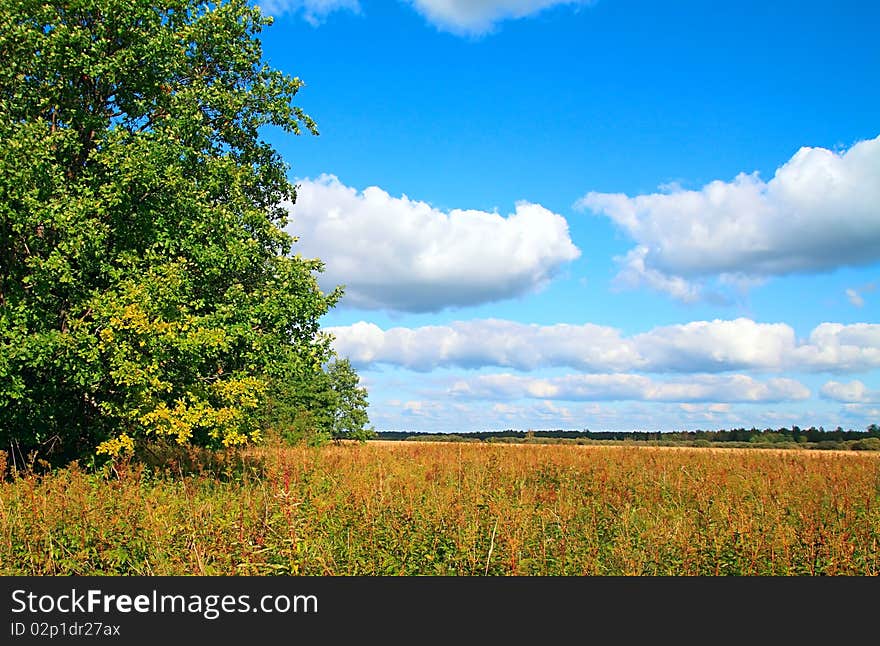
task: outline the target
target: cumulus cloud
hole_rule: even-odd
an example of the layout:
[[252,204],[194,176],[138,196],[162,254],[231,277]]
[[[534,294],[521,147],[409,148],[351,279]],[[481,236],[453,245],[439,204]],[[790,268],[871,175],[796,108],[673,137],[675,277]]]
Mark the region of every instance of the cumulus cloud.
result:
[[365,308],[417,312],[437,311],[449,307],[474,305],[515,297],[539,290],[567,263],[579,257],[580,251],[572,244],[566,219],[533,202],[517,202],[515,212],[506,217],[485,211],[455,209],[443,212],[424,202],[409,199],[406,195],[394,197],[375,185],[360,191],[342,184],[334,175],[299,181],[296,204],[289,206],[292,217],[287,229],[300,239],[294,250],[304,256],[321,258],[327,265],[319,279],[326,290],[340,283],[346,286],[343,305]]
[[758,323],[746,318],[731,320],[695,321],[690,323],[659,327],[646,333],[635,335],[633,341],[643,359],[645,368],[653,371],[700,372],[712,372],[742,369],[775,370],[787,368],[798,342],[794,330],[786,324],[776,323]]
[[616,285],[633,288],[643,285],[664,293],[684,303],[691,303],[702,299],[704,295],[698,286],[679,276],[668,275],[645,264],[648,253],[648,248],[644,246],[639,246],[629,251],[625,256],[614,258],[621,268],[615,280]]
[[850,324],[823,323],[814,329],[807,340],[799,341],[791,327],[781,323],[760,323],[744,318],[732,320],[695,321],[686,324],[658,327],[644,333],[625,337],[617,328],[588,324],[579,325],[561,324],[545,326],[493,319],[454,322],[446,325],[413,328],[397,327],[384,330],[375,324],[361,321],[352,325],[326,328],[335,338],[334,349],[360,367],[387,364],[420,371],[449,367],[479,368],[493,366],[525,371],[543,368],[566,367],[588,372],[621,372],[635,370],[646,372],[713,373],[740,370],[774,371],[789,370],[856,372],[880,367],[880,324]]
[[880,403],[880,391],[873,391],[868,389],[864,383],[858,380],[854,380],[847,383],[843,383],[835,381],[830,381],[823,385],[820,391],[821,395],[825,398],[841,402],[850,403]]
[[334,346],[338,353],[360,366],[385,363],[420,371],[452,366],[474,368],[485,366],[503,366],[524,370],[548,366],[571,366],[586,370],[629,369],[640,360],[634,345],[623,339],[616,329],[591,324],[539,326],[498,319],[453,322],[449,325],[427,326],[416,328],[399,327],[383,330],[373,323],[359,322],[349,326],[329,327],[325,330],[335,336]]
[[628,400],[670,402],[776,402],[809,399],[810,391],[800,383],[791,379],[778,378],[760,382],[747,375],[697,375],[684,380],[658,381],[644,375],[616,374],[572,375],[554,378],[535,378],[510,374],[480,375],[455,382],[449,391],[452,396],[481,400],[541,399],[571,401],[623,401]]
[[794,349],[791,360],[793,364],[811,369],[841,372],[855,372],[880,367],[880,324],[859,323],[847,325],[836,323],[823,323],[816,327],[811,333],[808,341]]
[[705,287],[706,278],[760,279],[785,274],[819,272],[846,266],[864,265],[880,260],[880,137],[860,142],[840,154],[824,148],[804,147],[776,171],[774,177],[765,183],[756,173],[741,173],[732,182],[714,181],[697,190],[685,190],[677,186],[667,186],[665,192],[636,196],[591,192],[580,198],[575,207],[609,217],[637,243],[622,259],[619,280],[628,285],[644,284],[683,301],[694,301]]
[[361,9],[358,0],[259,0],[258,4],[264,13],[268,15],[279,16],[287,13],[292,14],[301,13],[302,17],[311,25],[317,26],[323,22],[330,13],[341,10],[347,10],[359,14]]
[[566,5],[582,5],[591,4],[592,0],[408,0],[412,5],[433,24],[440,29],[459,34],[479,35],[491,30],[496,23],[508,19],[514,19],[526,17],[552,7]]

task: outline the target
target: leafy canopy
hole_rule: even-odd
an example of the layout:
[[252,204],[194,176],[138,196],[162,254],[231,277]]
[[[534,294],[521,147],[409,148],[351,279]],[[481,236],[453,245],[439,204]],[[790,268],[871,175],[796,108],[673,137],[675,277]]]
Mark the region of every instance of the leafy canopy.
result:
[[290,133],[317,132],[314,122],[291,102],[303,83],[263,64],[259,33],[271,21],[244,0],[208,4],[187,0],[0,0],[0,379],[0,442],[20,451],[38,449],[64,459],[94,452],[115,455],[130,449],[137,438],[169,436],[179,442],[215,446],[239,445],[258,439],[266,393],[280,382],[310,382],[333,355],[317,321],[340,297],[340,291],[322,294],[314,277],[322,262],[290,255],[295,241],[283,231],[287,212],[278,204],[296,197],[283,160],[259,134],[268,125]]
[[270,391],[267,415],[271,424],[282,438],[292,443],[323,444],[330,440],[352,439],[362,441],[375,437],[375,430],[366,427],[369,422],[367,411],[367,390],[359,385],[359,377],[347,359],[332,360],[321,374],[309,376],[308,380],[280,382]]

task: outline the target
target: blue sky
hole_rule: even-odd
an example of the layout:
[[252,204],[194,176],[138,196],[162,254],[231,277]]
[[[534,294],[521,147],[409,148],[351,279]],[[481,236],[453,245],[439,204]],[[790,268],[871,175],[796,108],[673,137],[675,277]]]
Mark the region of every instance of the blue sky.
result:
[[321,285],[346,284],[344,301],[323,320],[341,355],[350,357],[370,391],[370,418],[377,430],[468,431],[509,428],[614,430],[803,426],[861,428],[880,421],[880,44],[880,4],[862,2],[654,2],[630,0],[264,0],[263,9],[277,19],[261,36],[267,62],[305,81],[297,103],[318,122],[319,137],[267,132],[300,186],[288,229],[300,238],[296,251],[326,261]]

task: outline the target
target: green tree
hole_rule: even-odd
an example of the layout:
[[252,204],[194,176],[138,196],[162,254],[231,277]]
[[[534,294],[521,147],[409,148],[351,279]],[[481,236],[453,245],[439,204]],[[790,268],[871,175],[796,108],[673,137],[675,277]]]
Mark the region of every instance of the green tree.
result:
[[347,359],[333,359],[319,374],[311,375],[304,379],[277,382],[271,392],[266,424],[274,428],[287,440],[294,443],[323,444],[330,440],[352,439],[363,441],[375,436],[374,430],[369,428],[367,390],[360,386],[359,377]]
[[359,385],[359,377],[352,367],[347,359],[333,361],[329,366],[327,372],[330,390],[333,394],[333,404],[329,409],[331,416],[331,436],[335,439],[348,439],[365,440],[375,436],[374,430],[366,426],[369,422],[367,411],[367,390]]
[[283,231],[287,215],[280,202],[296,199],[284,161],[259,133],[266,126],[292,133],[317,132],[313,121],[291,102],[303,83],[263,64],[259,32],[272,21],[242,0],[206,4],[192,0],[0,0],[0,373],[0,443],[21,452],[38,449],[59,459],[97,452],[115,455],[130,450],[137,438],[166,436],[181,442],[211,446],[243,444],[260,438],[259,413],[272,382],[309,380],[332,355],[328,337],[320,332],[318,320],[337,300],[341,292],[321,293],[315,278],[322,262],[291,255],[295,241]]

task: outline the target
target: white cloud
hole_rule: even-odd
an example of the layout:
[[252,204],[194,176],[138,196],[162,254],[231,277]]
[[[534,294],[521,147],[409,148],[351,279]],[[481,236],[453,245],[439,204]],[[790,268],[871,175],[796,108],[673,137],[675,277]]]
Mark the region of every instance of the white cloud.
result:
[[542,401],[535,411],[538,417],[550,421],[555,424],[566,426],[571,424],[575,419],[575,415],[569,407],[559,406],[551,401]]
[[823,397],[841,402],[852,403],[880,403],[880,391],[872,391],[867,388],[864,383],[858,380],[854,380],[847,383],[843,383],[835,381],[830,381],[823,385],[820,392]]
[[679,405],[682,410],[691,413],[698,413],[709,416],[719,413],[730,413],[732,408],[730,404],[720,403],[716,403],[705,405],[690,403],[683,403]]
[[854,289],[850,288],[846,290],[846,294],[848,299],[853,306],[860,308],[864,306],[864,298]]
[[702,372],[713,372],[739,369],[778,370],[786,367],[797,344],[795,331],[786,324],[757,323],[744,317],[733,320],[697,321],[684,324],[659,327],[648,332],[634,336],[633,340],[647,369],[655,371]]
[[304,256],[321,258],[327,265],[319,280],[326,290],[338,284],[347,285],[343,305],[372,309],[385,308],[401,311],[426,312],[450,307],[474,305],[523,295],[540,289],[567,263],[581,255],[570,239],[567,220],[537,204],[517,202],[515,212],[506,217],[485,211],[456,209],[446,212],[406,196],[394,197],[375,185],[360,192],[341,183],[335,176],[325,175],[300,181],[295,205],[289,207],[292,215],[288,230],[300,239],[294,250]]
[[411,400],[406,402],[401,406],[404,415],[425,418],[432,418],[442,414],[442,406],[436,402],[420,400]]
[[792,364],[810,369],[843,372],[855,372],[880,367],[880,324],[859,323],[847,325],[835,323],[822,323],[811,332],[808,342],[796,347],[792,354]]
[[866,427],[872,424],[877,424],[877,421],[880,420],[880,407],[871,404],[857,403],[845,403],[843,407],[843,412],[850,416],[852,420],[864,425]]
[[341,10],[347,10],[359,14],[361,10],[358,0],[259,0],[258,3],[263,12],[268,15],[279,16],[288,13],[292,14],[301,13],[303,17],[309,24],[316,26],[322,23],[330,13]]
[[864,293],[870,293],[876,291],[878,283],[876,281],[859,286],[858,288],[849,288],[845,290],[846,296],[852,305],[859,308],[863,307],[865,303]]
[[[556,6],[590,5],[595,0],[407,0],[411,5],[431,23],[439,29],[461,35],[480,35],[492,30],[496,23],[506,20],[524,18]],[[335,11],[346,10],[361,14],[360,0],[257,0],[264,13],[275,16],[300,13],[306,21],[315,26],[324,22],[327,16]]]
[[645,261],[649,251],[647,247],[641,245],[629,251],[624,257],[615,257],[621,268],[615,280],[615,284],[625,287],[634,288],[644,284],[653,289],[664,293],[676,299],[686,303],[696,302],[702,298],[701,290],[695,285],[679,276],[671,276],[646,266]]
[[364,321],[347,326],[330,327],[325,330],[335,336],[334,348],[361,368],[376,364],[388,364],[419,371],[448,367],[477,368],[495,366],[527,371],[541,368],[566,367],[588,372],[618,372],[634,370],[653,372],[721,372],[744,369],[766,371],[797,370],[839,372],[858,372],[880,367],[880,324],[848,324],[824,323],[816,327],[806,341],[799,341],[791,327],[781,323],[758,323],[746,318],[732,320],[695,321],[687,324],[658,327],[647,332],[626,337],[616,328],[591,324],[576,325],[560,324],[545,326],[493,319],[454,322],[447,325],[384,329]]
[[492,413],[502,416],[511,416],[520,414],[522,411],[522,407],[499,402],[492,405],[491,409]]
[[506,320],[489,319],[455,322],[449,325],[412,328],[399,327],[383,330],[373,323],[361,322],[348,326],[330,327],[325,330],[335,336],[334,346],[339,353],[361,366],[377,363],[392,364],[419,371],[452,366],[475,368],[483,366],[503,366],[523,370],[530,370],[545,366],[571,366],[586,370],[628,369],[640,361],[635,347],[612,328],[589,324],[576,326],[563,324],[548,326],[530,325]]
[[619,280],[625,284],[645,284],[686,302],[697,299],[708,278],[761,279],[778,275],[827,271],[843,266],[865,265],[880,260],[880,137],[857,143],[841,154],[822,148],[803,147],[766,182],[756,174],[741,173],[732,182],[713,181],[699,190],[684,190],[674,185],[665,192],[636,196],[591,192],[582,197],[574,206],[608,216],[637,243],[623,259]]
[[555,6],[591,4],[592,0],[408,0],[411,4],[433,24],[441,29],[455,33],[477,35],[490,31],[497,22],[508,19],[514,19],[526,17]]
[[617,374],[572,375],[546,379],[506,374],[480,376],[457,381],[450,389],[450,395],[470,399],[492,400],[541,399],[568,401],[624,401],[629,400],[667,402],[776,402],[808,399],[811,391],[795,380],[778,378],[760,382],[747,375],[697,375],[684,380],[658,381],[642,375]]

